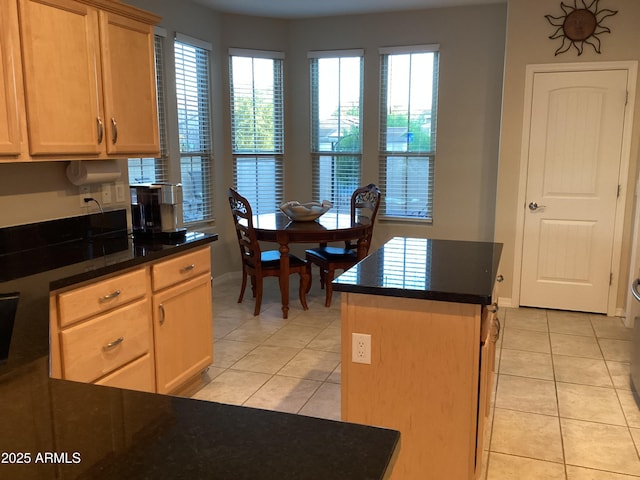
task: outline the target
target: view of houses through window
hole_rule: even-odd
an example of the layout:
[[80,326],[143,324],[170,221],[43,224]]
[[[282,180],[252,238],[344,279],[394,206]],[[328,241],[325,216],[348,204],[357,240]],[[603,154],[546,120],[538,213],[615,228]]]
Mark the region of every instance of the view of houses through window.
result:
[[381,49],[380,138],[380,183],[384,194],[380,214],[385,217],[432,221],[435,153],[436,147],[436,109],[438,69],[438,59],[437,44],[411,47],[397,47]]
[[351,196],[354,190],[360,186],[361,176],[362,141],[361,136],[363,81],[363,50],[331,52],[310,52],[311,100],[311,145],[313,198],[319,201],[327,199],[333,202],[333,212],[349,213]]

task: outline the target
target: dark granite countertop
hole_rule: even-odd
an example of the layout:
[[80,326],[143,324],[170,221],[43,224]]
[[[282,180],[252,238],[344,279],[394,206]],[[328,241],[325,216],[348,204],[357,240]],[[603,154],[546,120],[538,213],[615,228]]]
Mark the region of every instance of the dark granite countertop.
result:
[[334,280],[333,287],[336,291],[474,304],[487,305],[492,304],[492,293],[497,276],[502,247],[501,243],[394,237],[383,246]]
[[[383,479],[399,447],[399,433],[391,430],[290,414],[53,379],[48,376],[48,328],[50,291],[204,245],[216,240],[218,235],[190,234],[182,241],[171,243],[139,243],[122,231],[120,215],[89,218],[90,225],[96,222],[101,226],[91,236],[79,238],[73,235],[61,242],[52,241],[51,228],[15,227],[0,230],[0,293],[20,292],[19,301],[8,360],[0,363],[0,413],[2,420],[0,439],[0,478],[41,479],[220,479],[224,480],[297,479]],[[76,223],[85,228],[85,219],[64,219],[54,224],[65,233]],[[101,228],[113,220],[114,228]]]

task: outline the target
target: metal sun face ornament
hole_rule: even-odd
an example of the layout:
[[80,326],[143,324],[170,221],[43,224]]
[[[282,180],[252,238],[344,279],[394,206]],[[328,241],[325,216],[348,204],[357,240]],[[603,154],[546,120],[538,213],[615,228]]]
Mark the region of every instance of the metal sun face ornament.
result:
[[601,53],[600,49],[601,43],[598,35],[605,33],[611,33],[610,29],[600,23],[606,18],[616,14],[619,12],[608,9],[599,9],[599,4],[600,0],[594,0],[587,6],[587,0],[574,0],[573,6],[561,2],[560,6],[565,14],[558,17],[548,15],[544,15],[551,25],[558,27],[556,31],[549,38],[551,39],[562,38],[562,45],[555,51],[555,55],[567,52],[572,46],[578,51],[578,56],[583,53],[583,49],[585,44],[591,45],[598,54]]

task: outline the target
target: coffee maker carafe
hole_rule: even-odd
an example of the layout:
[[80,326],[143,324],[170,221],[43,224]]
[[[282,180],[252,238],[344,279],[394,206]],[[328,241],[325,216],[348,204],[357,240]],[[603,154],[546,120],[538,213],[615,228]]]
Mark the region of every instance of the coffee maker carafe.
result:
[[133,232],[134,237],[145,238],[171,239],[184,237],[186,233],[186,228],[184,228],[182,211],[183,205],[182,198],[182,184],[155,183],[154,184],[136,185],[130,185]]

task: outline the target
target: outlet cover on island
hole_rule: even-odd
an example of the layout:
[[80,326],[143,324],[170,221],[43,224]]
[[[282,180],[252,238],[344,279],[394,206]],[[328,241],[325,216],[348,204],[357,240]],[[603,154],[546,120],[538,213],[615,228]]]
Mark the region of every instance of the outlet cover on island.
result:
[[371,334],[352,333],[352,362],[356,363],[371,364]]

